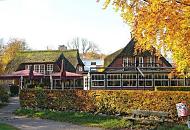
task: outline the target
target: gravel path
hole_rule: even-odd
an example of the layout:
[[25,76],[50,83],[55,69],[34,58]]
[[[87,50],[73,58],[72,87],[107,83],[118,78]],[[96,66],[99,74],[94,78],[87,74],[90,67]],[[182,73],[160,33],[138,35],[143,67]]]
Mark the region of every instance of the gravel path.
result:
[[103,129],[91,127],[87,127],[76,125],[70,123],[60,122],[51,121],[49,120],[35,119],[23,117],[13,115],[12,112],[16,110],[20,105],[19,106],[19,101],[18,97],[12,97],[11,99],[10,97],[10,102],[7,106],[0,109],[0,122],[7,123],[12,125],[16,127],[21,129],[22,130],[101,130]]

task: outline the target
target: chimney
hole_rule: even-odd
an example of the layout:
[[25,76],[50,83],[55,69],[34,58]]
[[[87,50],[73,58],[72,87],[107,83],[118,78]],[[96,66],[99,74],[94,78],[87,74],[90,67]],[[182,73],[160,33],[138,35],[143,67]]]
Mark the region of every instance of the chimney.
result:
[[67,46],[63,45],[59,45],[58,50],[63,51],[67,50]]

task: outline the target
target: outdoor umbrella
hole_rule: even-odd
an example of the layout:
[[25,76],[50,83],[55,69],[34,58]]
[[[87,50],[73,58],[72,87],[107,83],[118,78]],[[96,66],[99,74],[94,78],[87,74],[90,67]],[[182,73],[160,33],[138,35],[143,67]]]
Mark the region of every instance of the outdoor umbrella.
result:
[[31,73],[31,70],[22,70],[14,72],[8,74],[0,75],[0,79],[3,80],[9,80],[20,79],[21,84],[21,88],[22,88],[22,84],[24,76],[25,77],[29,77],[29,79],[32,75],[33,78],[40,78],[44,76],[43,74],[33,71]]

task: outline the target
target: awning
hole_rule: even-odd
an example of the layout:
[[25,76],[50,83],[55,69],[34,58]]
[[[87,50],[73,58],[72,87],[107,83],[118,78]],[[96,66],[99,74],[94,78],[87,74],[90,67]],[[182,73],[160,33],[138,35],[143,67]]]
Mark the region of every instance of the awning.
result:
[[66,75],[63,77],[61,77],[61,72],[53,73],[51,75],[53,79],[58,79],[62,78],[63,80],[63,78],[68,79],[78,79],[83,77],[83,75],[79,74],[66,71]]
[[[13,72],[9,74],[0,75],[0,79],[20,79],[22,77],[29,77],[30,75],[30,70],[22,70],[14,72]],[[44,75],[40,73],[33,71],[33,75],[32,73],[33,78],[37,78],[45,76]]]

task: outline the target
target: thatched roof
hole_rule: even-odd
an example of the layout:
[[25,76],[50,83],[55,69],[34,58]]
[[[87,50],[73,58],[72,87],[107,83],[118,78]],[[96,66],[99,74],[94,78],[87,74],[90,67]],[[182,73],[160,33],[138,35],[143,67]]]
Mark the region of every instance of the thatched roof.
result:
[[48,50],[44,51],[24,51],[18,52],[13,60],[7,65],[6,70],[8,72],[16,71],[18,68],[20,64],[41,63],[53,63],[57,62],[59,58],[60,58],[62,54],[66,60],[67,60],[75,69],[78,64],[84,65],[83,64],[79,56],[78,50],[67,50],[63,51],[57,50]]

